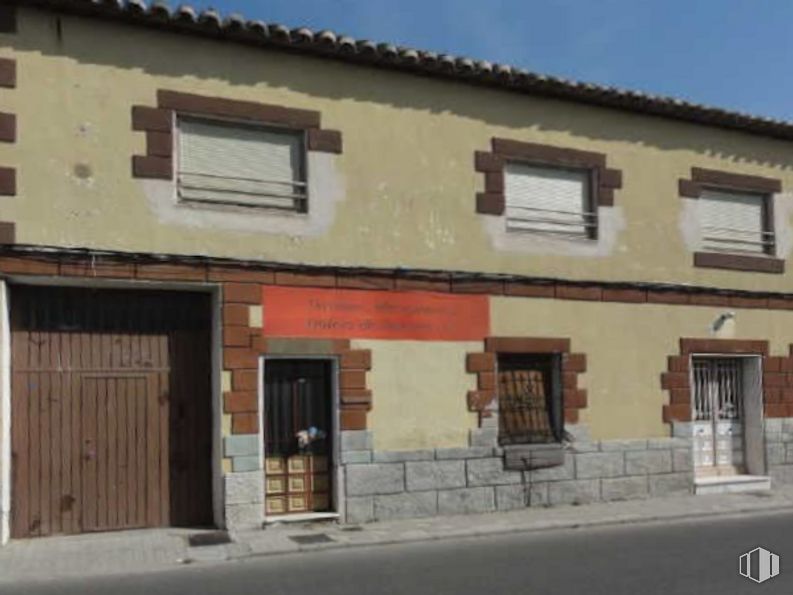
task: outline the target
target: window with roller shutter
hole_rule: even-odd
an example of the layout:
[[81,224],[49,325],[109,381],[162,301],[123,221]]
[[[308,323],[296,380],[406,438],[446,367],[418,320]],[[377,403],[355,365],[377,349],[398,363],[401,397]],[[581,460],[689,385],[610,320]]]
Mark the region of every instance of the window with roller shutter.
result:
[[592,172],[587,169],[570,169],[514,162],[506,163],[504,183],[506,224],[509,231],[533,233],[575,239],[595,239],[597,234],[597,214],[593,207],[591,197],[591,184]]
[[179,122],[178,192],[180,200],[188,202],[229,205],[250,208],[263,208],[307,212],[308,204],[306,177],[304,132],[225,122],[182,118]]
[[764,194],[710,189],[703,189],[700,196],[700,214],[703,249],[710,252],[740,253],[761,255],[775,253],[775,239],[768,211],[768,197]]

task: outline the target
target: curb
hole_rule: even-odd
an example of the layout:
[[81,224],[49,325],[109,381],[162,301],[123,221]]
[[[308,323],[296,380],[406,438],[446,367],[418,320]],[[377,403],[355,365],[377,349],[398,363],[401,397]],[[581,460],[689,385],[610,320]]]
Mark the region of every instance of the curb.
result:
[[[593,528],[629,526],[647,526],[662,522],[701,521],[717,518],[745,517],[745,515],[766,516],[793,512],[793,500],[784,500],[764,503],[742,503],[728,510],[704,510],[648,514],[633,512],[611,517],[607,516],[579,519],[537,521],[532,524],[495,525],[481,522],[479,527],[436,531],[432,527],[388,535],[384,530],[382,538],[373,538],[369,541],[338,541],[309,545],[294,544],[289,547],[273,548],[268,551],[252,551],[251,539],[235,541],[233,545],[236,551],[215,552],[217,556],[204,557],[198,554],[194,559],[190,554],[190,548],[185,548],[184,562],[176,563],[171,559],[143,565],[135,568],[113,569],[87,574],[58,573],[45,577],[14,577],[7,580],[0,579],[0,587],[7,583],[16,585],[46,583],[90,578],[103,579],[115,576],[179,571],[188,567],[208,567],[269,557],[274,557],[335,550],[356,549],[415,543],[434,543],[501,535],[505,536]],[[338,537],[341,529],[336,529],[327,532],[330,538]],[[458,515],[460,519],[471,518],[464,515]]]
[[769,515],[793,512],[793,502],[762,507],[739,507],[732,510],[645,516],[635,515],[619,518],[578,521],[562,521],[550,522],[546,525],[538,525],[520,527],[488,528],[447,532],[440,534],[431,533],[426,535],[389,538],[371,542],[338,542],[310,545],[298,545],[294,548],[264,552],[253,552],[229,558],[228,561],[249,559],[324,551],[416,543],[433,543],[456,539],[467,539],[488,536],[526,534],[601,527],[617,527],[627,525],[648,525],[664,521],[701,520],[721,517],[726,518],[748,514]]

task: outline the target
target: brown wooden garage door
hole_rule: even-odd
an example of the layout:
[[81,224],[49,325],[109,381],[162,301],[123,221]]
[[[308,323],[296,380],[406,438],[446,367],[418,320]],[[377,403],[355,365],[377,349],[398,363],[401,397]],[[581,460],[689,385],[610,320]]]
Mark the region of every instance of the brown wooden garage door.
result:
[[210,297],[198,293],[29,287],[13,287],[11,294],[12,361],[12,536],[21,537],[158,526],[203,526],[211,524]]

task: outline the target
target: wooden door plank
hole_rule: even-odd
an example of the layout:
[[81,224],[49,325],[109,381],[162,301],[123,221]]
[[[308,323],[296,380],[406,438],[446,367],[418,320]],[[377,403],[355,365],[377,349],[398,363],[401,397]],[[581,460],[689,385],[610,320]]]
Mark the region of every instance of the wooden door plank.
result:
[[127,524],[131,527],[139,527],[140,523],[137,510],[138,499],[137,494],[137,477],[136,418],[136,386],[138,379],[132,378],[125,384],[126,416],[126,460],[126,490]]
[[146,433],[147,419],[147,378],[141,378],[136,381],[135,401],[136,417],[135,429],[136,447],[135,457],[136,465],[136,475],[135,482],[137,503],[136,507],[139,526],[146,526],[148,517],[147,512],[147,451],[146,447],[147,441]]
[[188,494],[193,493],[191,482],[187,443],[190,439],[189,415],[185,384],[189,375],[185,370],[183,359],[183,343],[182,334],[178,329],[170,333],[169,365],[171,369],[170,380],[170,423],[172,430],[171,459],[174,465],[170,476],[172,493],[171,498],[175,515],[175,524],[182,525],[189,523],[192,516],[192,503]]
[[107,528],[118,528],[120,524],[118,518],[118,478],[117,473],[119,462],[117,454],[118,448],[117,425],[118,421],[117,394],[117,383],[124,380],[116,377],[110,377],[105,382],[107,391],[106,398],[107,422],[107,438],[106,485],[107,509]]
[[117,380],[117,404],[118,416],[117,429],[118,459],[117,492],[118,496],[117,513],[119,526],[130,527],[128,499],[128,440],[127,426],[128,420],[127,389],[130,381],[129,377]]
[[[50,445],[51,461],[50,513],[51,517],[51,527],[50,534],[59,534],[64,532],[62,519],[63,515],[62,499],[63,463],[63,411],[64,403],[62,381],[63,376],[62,371],[61,336],[60,330],[49,331],[49,381],[50,385],[51,429]],[[51,308],[51,316],[61,316],[57,308]]]
[[[63,401],[61,386],[60,332],[48,332],[48,361],[47,368],[51,371],[48,373],[50,420],[50,488],[49,499],[50,521],[51,525],[49,534],[58,534],[63,532],[61,498],[62,456],[63,449],[61,424]],[[51,308],[50,316],[57,314],[57,309]]]
[[30,536],[30,517],[29,513],[30,495],[30,443],[29,414],[30,401],[29,388],[29,373],[16,371],[27,367],[30,342],[29,333],[21,325],[21,310],[12,310],[13,324],[18,327],[12,331],[12,469],[13,476],[12,485],[12,537],[21,538]]
[[[144,508],[145,512],[146,524],[153,527],[159,525],[159,502],[157,501],[159,476],[158,467],[159,454],[156,448],[158,444],[159,429],[158,408],[155,395],[156,389],[155,380],[150,372],[146,377],[145,391],[143,400],[145,404],[145,422],[140,428],[144,437],[143,450],[141,454],[145,462],[143,479],[146,487]],[[150,335],[146,333],[140,335],[140,356],[142,369],[151,369],[151,342]]]
[[53,397],[51,387],[51,374],[42,370],[48,370],[50,365],[49,358],[49,347],[51,336],[46,332],[41,332],[39,345],[40,371],[38,375],[40,386],[39,399],[41,432],[40,436],[41,442],[41,465],[40,506],[41,520],[40,535],[51,535],[52,458],[52,430],[51,421],[53,405]]
[[84,451],[82,422],[83,418],[81,388],[81,380],[79,372],[87,355],[84,350],[87,344],[83,333],[73,333],[70,339],[72,358],[72,371],[70,375],[70,388],[72,404],[71,429],[72,442],[71,449],[71,460],[72,488],[71,492],[72,514],[72,533],[78,533],[83,530],[83,463],[83,455]]
[[[29,372],[29,420],[30,442],[30,490],[29,494],[30,500],[30,536],[41,536],[41,468],[42,448],[40,414],[41,407],[40,400],[40,374],[36,372]],[[40,333],[31,331],[29,345],[29,364],[33,370],[39,366],[39,355]]]
[[[170,418],[170,374],[166,371],[162,371],[157,374],[157,398],[159,418],[159,480],[160,492],[159,496],[160,508],[160,523],[164,525],[170,525],[170,455],[171,451],[169,442],[170,426],[169,422]],[[154,365],[161,370],[166,370],[168,363],[168,337],[164,333],[153,337]]]
[[[198,330],[186,324],[186,330],[180,333],[179,342],[179,357],[176,363],[180,368],[174,370],[173,374],[181,379],[182,423],[182,433],[186,442],[183,451],[185,471],[184,480],[191,493],[196,493],[196,498],[190,498],[188,507],[189,515],[185,522],[192,523],[199,523],[203,521],[204,499],[206,488],[203,484],[203,471],[206,454],[203,439],[205,438],[202,424],[201,411],[205,405],[201,385],[201,378],[206,364],[201,359],[197,344],[200,339]],[[195,305],[190,312],[194,315]]]
[[196,401],[194,409],[198,420],[196,426],[197,438],[201,447],[191,460],[191,468],[195,469],[198,478],[194,490],[200,495],[199,506],[199,517],[202,524],[209,525],[213,524],[212,487],[212,473],[213,431],[212,390],[211,335],[209,330],[210,310],[209,298],[205,298],[201,306],[206,317],[207,323],[194,340],[194,345],[197,352],[196,363],[195,389]]
[[60,426],[61,430],[60,449],[60,466],[61,474],[58,498],[59,521],[63,533],[73,533],[73,505],[71,501],[72,493],[72,434],[71,369],[71,343],[70,332],[60,332],[58,339],[58,345],[61,371],[59,375],[59,382],[61,398],[61,407]]
[[158,390],[158,374],[148,374],[147,381],[146,403],[147,407],[147,418],[145,427],[146,443],[146,483],[147,487],[146,498],[147,521],[148,525],[153,527],[160,526],[161,521],[160,512],[160,498],[161,494],[160,481],[160,452],[159,447],[160,407],[157,396]]
[[96,398],[97,388],[95,379],[83,375],[80,384],[81,407],[82,455],[82,499],[83,505],[81,531],[91,531],[97,529],[97,486],[96,467],[97,445]]
[[[120,519],[119,511],[120,505],[119,477],[122,463],[119,454],[120,449],[119,440],[119,417],[123,408],[119,401],[119,384],[125,382],[124,377],[114,376],[108,380],[108,485],[107,489],[108,495],[108,525],[115,528],[120,528],[125,525]],[[117,332],[117,326],[120,322],[114,309],[112,314],[114,326],[112,331],[108,330],[110,349],[110,367],[114,370],[121,369],[120,344],[120,336]]]
[[108,523],[107,519],[108,511],[107,478],[108,474],[108,462],[107,413],[108,400],[107,395],[107,387],[108,381],[106,377],[98,377],[92,380],[96,387],[96,491],[97,495],[96,510],[96,529],[108,529]]

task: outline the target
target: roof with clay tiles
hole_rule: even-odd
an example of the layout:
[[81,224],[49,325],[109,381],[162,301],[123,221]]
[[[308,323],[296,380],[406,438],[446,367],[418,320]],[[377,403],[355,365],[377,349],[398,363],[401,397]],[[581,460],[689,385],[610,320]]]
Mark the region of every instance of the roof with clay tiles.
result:
[[143,0],[14,0],[14,4],[158,28],[164,30],[192,34],[267,48],[275,48],[354,63],[498,88],[511,92],[549,97],[740,131],[793,141],[793,122],[754,115],[674,98],[614,87],[575,81],[531,72],[508,65],[350,37],[330,30],[314,30],[305,27],[290,28],[282,24],[247,19],[236,13],[224,15],[213,9],[200,11],[189,5],[183,5],[173,8],[161,0],[154,0],[148,3]]

